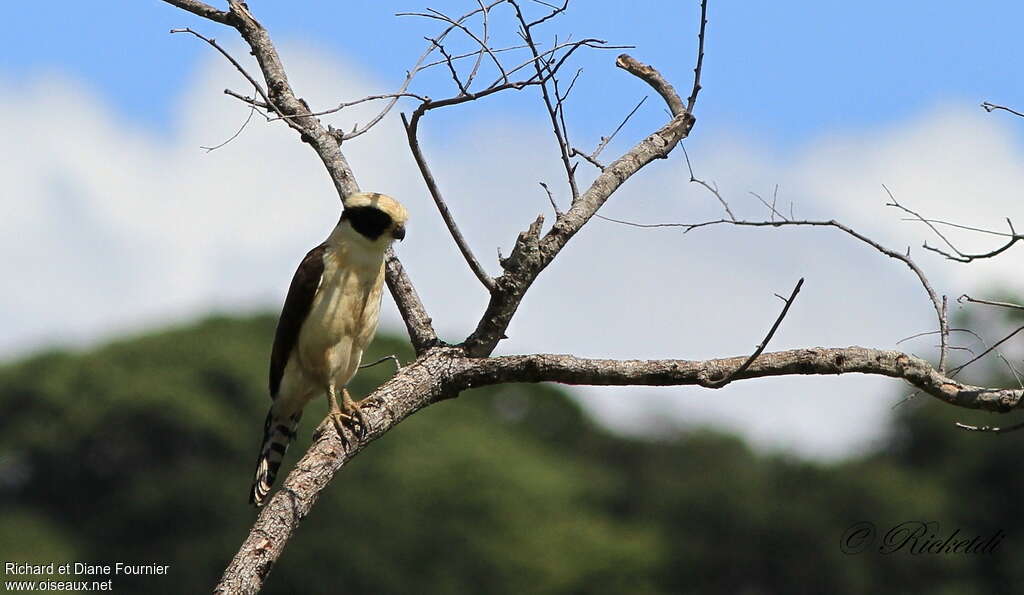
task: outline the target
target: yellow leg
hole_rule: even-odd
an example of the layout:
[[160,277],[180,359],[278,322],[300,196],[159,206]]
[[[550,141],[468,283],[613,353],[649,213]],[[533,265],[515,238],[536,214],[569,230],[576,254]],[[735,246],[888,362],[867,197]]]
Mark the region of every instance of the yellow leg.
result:
[[342,409],[349,419],[355,422],[358,426],[357,434],[361,438],[365,436],[368,426],[365,418],[361,410],[360,402],[354,401],[351,396],[347,388],[342,388]]
[[361,438],[366,432],[366,422],[357,402],[353,401],[346,388],[342,388],[342,403],[339,408],[335,387],[331,384],[326,392],[329,404],[329,410],[327,416],[315,432],[318,437],[326,429],[329,422],[333,425],[345,447],[349,447],[349,441],[345,432],[345,426],[348,425],[356,436]]

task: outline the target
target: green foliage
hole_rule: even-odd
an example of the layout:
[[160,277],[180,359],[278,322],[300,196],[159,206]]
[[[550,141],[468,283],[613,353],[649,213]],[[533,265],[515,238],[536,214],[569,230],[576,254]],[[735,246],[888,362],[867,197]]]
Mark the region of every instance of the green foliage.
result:
[[[1015,453],[1024,433],[998,437],[954,431],[948,421],[963,414],[929,399],[901,407],[892,442],[870,457],[831,466],[755,453],[735,437],[698,429],[659,442],[618,437],[593,424],[562,390],[548,385],[508,385],[472,391],[418,413],[367,449],[339,475],[290,544],[268,580],[268,593],[842,593],[885,592],[998,593],[1024,580],[1024,563],[1014,556],[1024,525],[1013,506],[1024,494],[1024,472]],[[256,513],[245,503],[267,406],[266,369],[274,319],[260,316],[243,319],[212,318],[188,327],[121,341],[83,353],[49,352],[0,369],[0,560],[25,562],[170,563],[170,577],[117,577],[113,587],[120,592],[175,593],[208,591],[243,538]],[[1008,540],[994,555],[843,554],[838,544],[844,531],[856,521],[872,521],[881,530],[907,520],[934,520],[969,535],[1002,529]],[[301,456],[326,406],[312,403],[282,472]],[[389,362],[361,371],[352,390],[360,398],[393,372]],[[407,362],[410,355],[403,341],[381,336],[365,361],[396,352]]]

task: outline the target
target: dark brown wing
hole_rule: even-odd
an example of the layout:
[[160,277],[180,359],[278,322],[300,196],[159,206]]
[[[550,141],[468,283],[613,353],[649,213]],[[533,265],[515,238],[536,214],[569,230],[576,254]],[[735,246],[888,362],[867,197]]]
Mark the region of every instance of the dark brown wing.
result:
[[276,398],[287,361],[297,342],[301,328],[310,310],[320,283],[324,268],[323,256],[326,249],[326,244],[321,244],[308,252],[297,269],[291,282],[277,327],[271,357],[269,383],[271,397]]

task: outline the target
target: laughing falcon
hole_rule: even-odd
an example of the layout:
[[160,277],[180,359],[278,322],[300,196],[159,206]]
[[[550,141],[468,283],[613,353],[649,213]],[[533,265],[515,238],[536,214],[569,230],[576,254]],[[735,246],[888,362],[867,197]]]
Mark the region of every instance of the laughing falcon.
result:
[[[290,441],[294,438],[304,406],[315,396],[326,393],[330,408],[328,416],[336,423],[358,421],[365,430],[358,404],[351,399],[346,386],[358,369],[363,352],[373,338],[377,325],[383,285],[385,252],[394,240],[404,238],[407,213],[404,207],[391,197],[376,193],[357,193],[345,198],[340,220],[325,242],[308,252],[293,277],[277,327],[270,362],[269,385],[272,405],[266,419],[263,439],[250,497],[251,504],[261,506],[267,497]],[[341,392],[341,408],[336,397]]]

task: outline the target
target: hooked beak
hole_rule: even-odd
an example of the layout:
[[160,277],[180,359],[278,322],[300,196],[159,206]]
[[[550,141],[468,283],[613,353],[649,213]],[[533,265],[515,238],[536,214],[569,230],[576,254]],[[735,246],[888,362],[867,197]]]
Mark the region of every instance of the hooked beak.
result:
[[394,239],[400,240],[404,240],[406,233],[405,226],[396,226],[392,233]]

